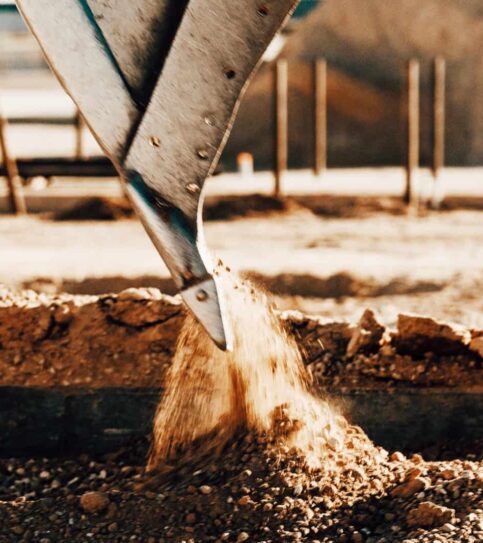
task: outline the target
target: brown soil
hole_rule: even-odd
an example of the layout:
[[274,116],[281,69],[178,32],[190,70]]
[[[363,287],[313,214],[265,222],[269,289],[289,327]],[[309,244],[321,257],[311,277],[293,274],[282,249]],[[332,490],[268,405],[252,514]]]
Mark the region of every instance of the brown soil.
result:
[[[163,295],[155,289],[129,289],[117,295],[91,296],[49,296],[28,291],[18,295],[4,289],[0,296],[0,342],[2,346],[0,361],[0,384],[14,386],[42,386],[71,385],[97,387],[104,386],[161,386],[174,353],[175,343],[185,314],[179,299]],[[307,317],[296,311],[280,313],[284,326],[294,333],[298,344],[304,354],[304,360],[321,385],[370,386],[414,385],[439,386],[481,386],[483,382],[481,367],[482,357],[480,336],[482,331],[465,329],[460,335],[451,335],[456,326],[442,327],[432,319],[412,319],[413,327],[392,332],[381,325],[372,324],[373,317],[364,316],[358,326],[344,321],[335,322],[319,317]]]
[[[297,297],[322,299],[327,298],[337,299],[350,297],[369,298],[400,295],[414,295],[424,293],[439,292],[448,286],[448,281],[431,281],[415,280],[405,277],[394,278],[386,282],[380,282],[373,278],[364,278],[348,272],[339,272],[326,277],[322,277],[309,273],[302,274],[292,273],[282,273],[274,275],[268,275],[253,271],[246,271],[242,275],[273,295],[292,298]],[[22,282],[21,288],[47,294],[77,294],[98,295],[108,293],[118,293],[129,288],[156,288],[169,295],[177,294],[176,287],[171,279],[157,276],[144,275],[139,277],[128,277],[118,276],[86,278],[82,280],[66,279],[57,280],[45,277],[41,277]]]
[[236,196],[210,197],[205,202],[203,215],[205,220],[209,221],[216,220],[231,220],[236,218],[271,214],[292,211],[298,207],[296,202],[291,198],[277,197],[260,194],[251,194],[242,197]]
[[419,280],[413,281],[403,277],[397,278],[385,283],[380,283],[373,279],[358,277],[355,273],[341,272],[325,277],[320,277],[309,273],[303,274],[283,273],[272,276],[268,276],[255,272],[246,272],[244,275],[261,287],[275,295],[280,296],[312,298],[332,298],[336,299],[349,297],[370,298],[408,294],[439,292],[447,286],[444,282]]
[[[210,248],[234,269],[244,273],[255,271],[263,287],[278,294],[277,305],[282,309],[298,309],[305,314],[319,315],[354,322],[367,306],[377,311],[386,325],[395,326],[398,312],[414,312],[430,315],[437,319],[459,322],[469,327],[483,329],[482,267],[483,254],[481,213],[473,211],[432,213],[423,218],[376,213],[364,218],[328,218],[304,211],[295,213],[278,213],[266,218],[261,216],[231,221],[210,221],[206,223],[206,233]],[[98,294],[117,292],[130,287],[156,287],[167,293],[175,293],[168,273],[140,224],[136,221],[50,222],[33,218],[20,219],[0,218],[2,253],[0,261],[0,280],[12,286],[31,288],[48,293]]]
[[[0,542],[27,541],[53,542],[94,540],[99,541],[193,542],[223,541],[296,542],[385,543],[395,541],[477,541],[482,532],[483,474],[481,459],[473,454],[472,460],[428,463],[418,454],[408,459],[401,453],[389,454],[373,444],[360,428],[352,426],[328,405],[310,394],[308,379],[295,342],[284,328],[308,329],[309,333],[323,326],[297,314],[280,319],[252,287],[230,283],[225,285],[234,331],[234,353],[223,353],[215,348],[198,323],[188,316],[183,328],[155,422],[148,473],[144,473],[137,456],[121,453],[96,461],[92,459],[27,461],[17,460],[0,461],[0,473],[5,474],[0,489]],[[471,348],[471,341],[480,338],[466,330],[429,319],[401,316],[398,333],[393,336],[395,348],[416,352],[428,346],[458,353]],[[154,325],[155,307],[137,290],[108,303],[111,318],[133,326],[141,314]],[[378,348],[387,332],[368,311],[352,331],[346,349],[347,355]],[[337,341],[337,331],[332,322],[327,340]],[[134,299],[142,303],[137,314],[128,310]],[[14,297],[6,294],[4,306],[13,307]],[[56,330],[59,318],[54,316],[48,329]],[[165,307],[176,305],[158,296],[158,301]],[[67,315],[57,306],[50,311]]]
[[[3,289],[0,294],[0,342],[2,349],[0,360],[0,385],[29,386],[160,386],[171,363],[178,334],[184,318],[184,310],[179,299],[163,295],[155,289],[129,289],[117,295],[92,296],[46,295],[27,291],[22,294]],[[444,327],[431,319],[408,319],[411,325],[392,332],[382,325],[375,325],[369,312],[358,325],[342,321],[336,322],[320,317],[309,317],[295,311],[280,313],[281,321],[295,336],[306,363],[321,385],[369,386],[417,385],[434,386],[482,386],[480,331],[467,329],[462,332],[455,326]]]
[[[396,216],[407,215],[409,210],[400,197],[392,196],[362,195],[343,195],[318,193],[307,196],[297,195],[276,197],[260,194],[252,194],[240,196],[207,197],[204,209],[204,220],[229,220],[243,217],[268,216],[273,213],[290,212],[305,210],[324,218],[335,218],[344,219],[369,217],[373,215],[384,214]],[[423,206],[417,211],[421,217],[437,213],[463,210],[476,211],[483,211],[483,198],[476,196],[467,197],[459,196],[447,196],[438,211]]]
[[286,449],[296,448],[304,457],[308,466],[319,466],[328,446],[337,451],[345,433],[335,412],[329,404],[313,395],[310,389],[310,378],[293,335],[289,334],[264,295],[259,292],[248,282],[243,282],[223,270],[220,276],[227,309],[226,318],[233,341],[233,352],[222,352],[213,343],[195,318],[188,314],[181,330],[173,362],[165,381],[165,390],[154,422],[154,441],[149,464],[153,468],[164,468],[174,457],[179,460],[180,454],[192,454],[192,443],[203,439],[202,451],[217,453],[241,431],[265,435],[279,455]]

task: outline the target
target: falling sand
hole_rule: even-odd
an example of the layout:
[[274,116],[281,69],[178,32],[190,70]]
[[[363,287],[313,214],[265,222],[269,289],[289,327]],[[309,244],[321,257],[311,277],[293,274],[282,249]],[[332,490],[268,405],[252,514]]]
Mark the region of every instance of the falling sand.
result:
[[328,403],[316,397],[310,392],[311,382],[294,339],[286,333],[265,295],[249,284],[224,275],[221,279],[225,290],[234,337],[234,352],[221,352],[213,343],[193,316],[188,316],[179,337],[176,354],[166,382],[166,391],[155,417],[153,444],[148,468],[156,468],[185,455],[194,454],[215,455],[221,453],[226,444],[242,432],[272,437],[271,443],[282,452],[293,449],[302,455],[309,467],[318,467],[328,449],[335,450],[342,445],[347,424]]

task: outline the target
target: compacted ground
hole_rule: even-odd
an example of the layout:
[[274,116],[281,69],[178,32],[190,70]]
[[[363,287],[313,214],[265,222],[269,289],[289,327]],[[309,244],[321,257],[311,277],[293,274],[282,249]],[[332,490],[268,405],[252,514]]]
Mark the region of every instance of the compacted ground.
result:
[[[179,297],[164,296],[158,289],[128,289],[118,294],[94,296],[36,294],[32,291],[18,292],[0,288],[0,386],[68,387],[163,387],[166,370],[170,367],[185,310]],[[483,389],[483,329],[466,327],[412,314],[398,314],[396,326],[389,327],[370,309],[366,309],[356,323],[305,315],[298,311],[279,312],[278,316],[286,330],[295,337],[305,363],[320,386],[331,388],[335,386],[384,388],[401,387],[444,387],[479,390]]]

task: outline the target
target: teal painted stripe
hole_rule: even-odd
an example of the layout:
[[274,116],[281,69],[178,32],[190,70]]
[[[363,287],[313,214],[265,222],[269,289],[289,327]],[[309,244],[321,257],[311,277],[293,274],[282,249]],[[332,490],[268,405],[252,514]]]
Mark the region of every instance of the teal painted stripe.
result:
[[311,11],[321,3],[321,0],[301,0],[300,4],[299,4],[294,13],[293,17],[296,18],[300,18],[304,17]]
[[196,242],[196,236],[191,225],[184,215],[182,211],[166,201],[161,206],[156,202],[156,196],[161,199],[161,195],[155,195],[153,191],[147,186],[142,177],[138,172],[132,171],[128,173],[128,183],[145,205],[155,213],[163,223],[179,234],[193,246]]

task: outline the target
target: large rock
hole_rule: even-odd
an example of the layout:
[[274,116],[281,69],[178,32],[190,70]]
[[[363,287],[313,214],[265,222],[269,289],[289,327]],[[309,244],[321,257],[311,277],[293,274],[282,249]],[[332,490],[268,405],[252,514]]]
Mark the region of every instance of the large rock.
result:
[[399,314],[397,322],[397,334],[393,336],[393,341],[399,352],[418,354],[423,354],[427,352],[437,353],[446,355],[451,354],[466,353],[471,339],[471,333],[466,329],[458,325],[438,321],[429,317],[406,314]]
[[430,501],[426,501],[421,503],[416,507],[410,510],[407,515],[407,522],[410,527],[419,528],[427,528],[438,527],[455,520],[455,510],[444,506],[438,505]]
[[385,331],[385,327],[379,323],[374,313],[371,309],[366,309],[360,319],[358,325],[354,331],[348,344],[346,353],[348,357],[352,357],[358,352],[362,352],[369,353],[378,351]]

